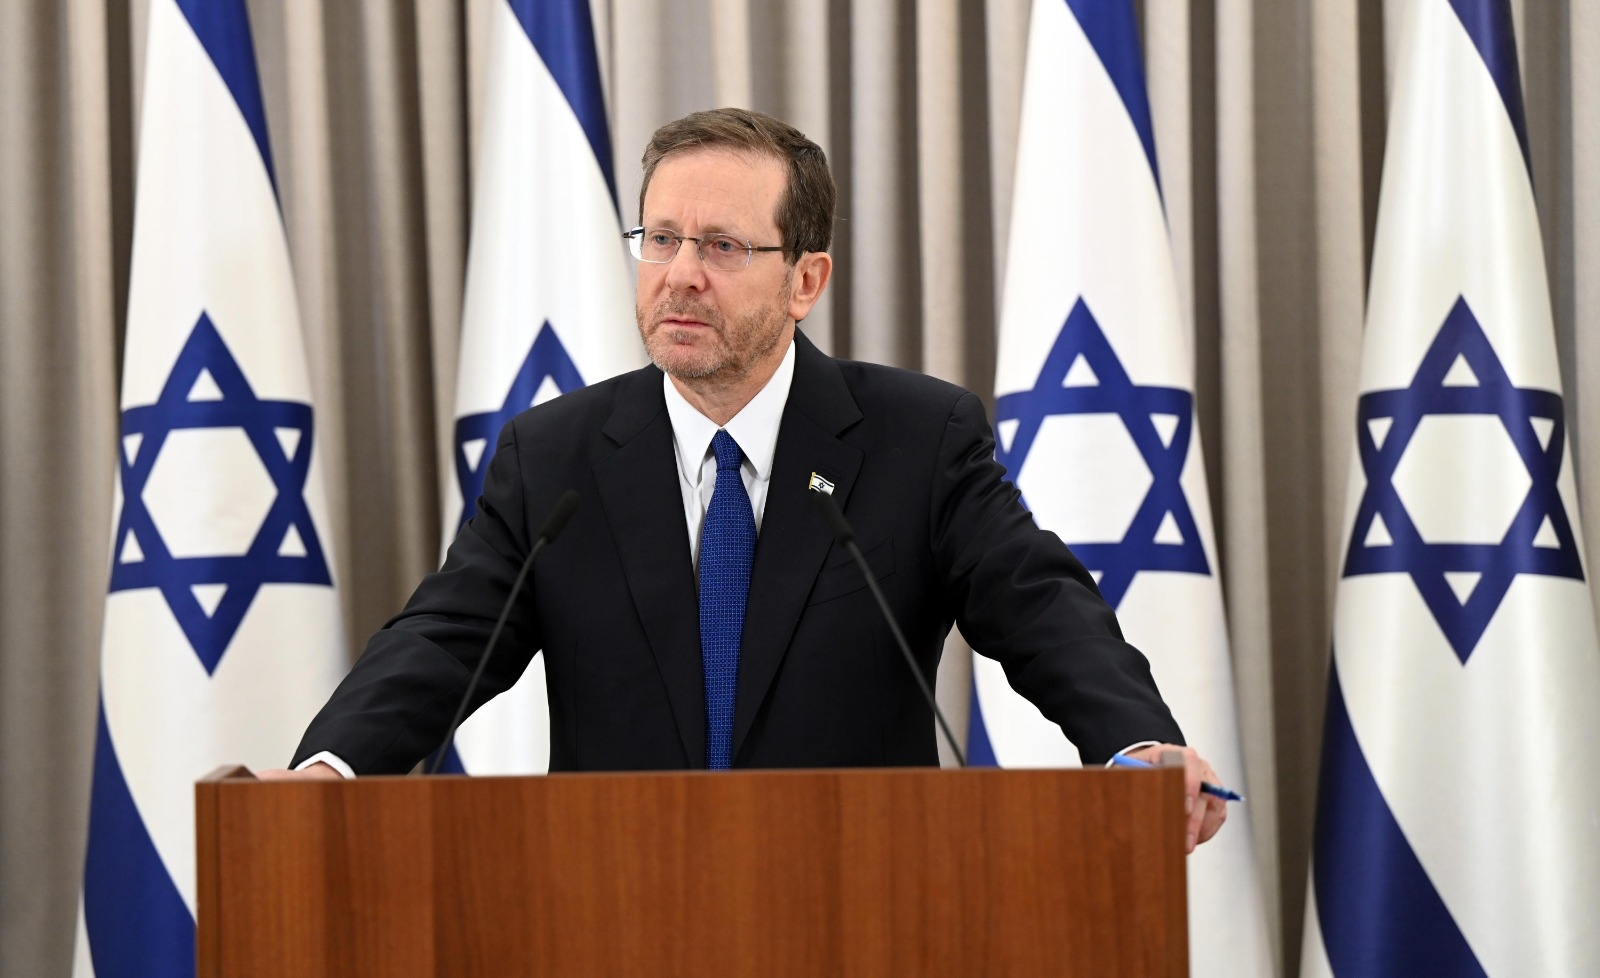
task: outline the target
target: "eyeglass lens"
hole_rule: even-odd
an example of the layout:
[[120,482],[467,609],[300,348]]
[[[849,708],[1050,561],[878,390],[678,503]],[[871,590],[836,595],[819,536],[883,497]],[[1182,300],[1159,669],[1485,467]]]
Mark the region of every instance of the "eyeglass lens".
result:
[[[736,270],[746,266],[750,259],[749,245],[739,239],[723,234],[701,235],[699,246],[700,257],[707,266],[722,270]],[[631,240],[636,250],[636,257],[648,262],[663,263],[673,261],[682,242],[690,240],[664,229],[646,229],[642,234]]]

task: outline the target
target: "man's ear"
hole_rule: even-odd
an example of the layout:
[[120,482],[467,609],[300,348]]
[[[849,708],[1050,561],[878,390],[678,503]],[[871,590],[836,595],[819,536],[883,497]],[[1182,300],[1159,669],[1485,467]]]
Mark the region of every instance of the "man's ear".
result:
[[806,252],[799,257],[792,272],[792,290],[788,312],[790,317],[797,322],[804,319],[821,296],[831,276],[832,262],[831,256],[824,252]]

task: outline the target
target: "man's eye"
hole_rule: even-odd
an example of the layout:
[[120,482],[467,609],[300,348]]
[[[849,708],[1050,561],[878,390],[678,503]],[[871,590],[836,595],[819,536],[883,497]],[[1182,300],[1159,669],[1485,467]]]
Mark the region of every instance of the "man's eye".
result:
[[733,239],[719,236],[712,239],[710,243],[712,248],[720,253],[728,254],[740,249],[741,246]]
[[650,244],[660,247],[664,247],[670,245],[674,240],[674,236],[666,233],[654,232],[647,237]]

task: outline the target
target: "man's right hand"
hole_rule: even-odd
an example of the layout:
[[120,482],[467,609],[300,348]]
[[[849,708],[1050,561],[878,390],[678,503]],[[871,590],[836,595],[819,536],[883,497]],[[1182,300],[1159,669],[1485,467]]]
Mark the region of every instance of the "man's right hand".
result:
[[268,769],[255,772],[258,779],[263,781],[276,780],[342,780],[343,776],[335,769],[326,763],[318,762],[302,770]]

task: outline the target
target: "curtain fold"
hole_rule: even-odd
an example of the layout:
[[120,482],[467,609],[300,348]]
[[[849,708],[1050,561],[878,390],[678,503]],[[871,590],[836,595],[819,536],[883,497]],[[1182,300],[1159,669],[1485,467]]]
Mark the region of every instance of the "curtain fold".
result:
[[[101,612],[107,581],[112,489],[116,459],[118,287],[125,289],[128,224],[126,203],[112,197],[132,184],[112,174],[130,131],[111,122],[117,70],[126,67],[105,11],[87,0],[59,4],[0,5],[0,258],[0,614],[5,636],[0,643],[0,858],[0,974],[61,973],[70,958],[87,821],[88,761],[94,739]],[[58,56],[57,39],[72,41]]]

